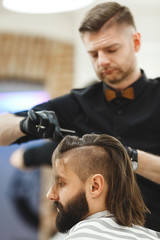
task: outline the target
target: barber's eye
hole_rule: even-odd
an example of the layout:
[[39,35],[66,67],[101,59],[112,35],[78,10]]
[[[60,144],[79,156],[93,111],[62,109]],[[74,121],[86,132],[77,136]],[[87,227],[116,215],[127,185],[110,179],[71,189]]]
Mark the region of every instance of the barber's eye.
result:
[[94,53],[92,54],[91,55],[92,58],[97,58],[98,56],[98,54],[96,53]]
[[113,53],[117,51],[117,49],[109,49],[108,51],[109,53]]

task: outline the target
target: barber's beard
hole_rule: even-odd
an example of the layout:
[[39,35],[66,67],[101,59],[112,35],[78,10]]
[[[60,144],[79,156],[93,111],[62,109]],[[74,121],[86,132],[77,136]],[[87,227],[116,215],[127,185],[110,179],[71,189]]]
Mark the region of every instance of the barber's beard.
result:
[[129,69],[115,69],[115,71],[111,74],[106,75],[101,72],[103,71],[99,72],[99,77],[101,80],[102,81],[107,84],[118,84],[122,82],[132,73],[134,69],[131,67],[127,68]]
[[85,192],[80,192],[82,193],[77,194],[73,199],[69,201],[65,207],[63,207],[63,205],[57,201],[56,200],[54,204],[57,209],[58,207],[58,211],[56,219],[56,225],[59,232],[64,233],[68,231],[71,228],[77,223],[83,219],[88,214],[89,210],[88,203],[86,197]]

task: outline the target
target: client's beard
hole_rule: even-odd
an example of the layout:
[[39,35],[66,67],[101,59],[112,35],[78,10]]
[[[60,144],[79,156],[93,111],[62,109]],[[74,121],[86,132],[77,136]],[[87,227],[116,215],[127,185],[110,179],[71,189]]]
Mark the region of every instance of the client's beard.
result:
[[87,214],[89,211],[88,203],[86,197],[85,192],[80,192],[82,193],[79,193],[73,198],[68,202],[64,209],[63,205],[57,201],[54,202],[55,208],[56,206],[59,210],[59,211],[56,218],[56,225],[59,232],[64,233],[66,232],[77,223],[83,219]]

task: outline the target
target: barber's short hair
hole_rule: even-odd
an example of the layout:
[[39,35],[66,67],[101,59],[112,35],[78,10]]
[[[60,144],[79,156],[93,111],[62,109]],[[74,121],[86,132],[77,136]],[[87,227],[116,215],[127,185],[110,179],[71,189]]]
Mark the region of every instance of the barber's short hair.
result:
[[93,174],[102,174],[108,186],[108,191],[106,197],[106,206],[109,211],[114,214],[119,224],[126,226],[132,226],[132,224],[140,225],[144,225],[144,216],[147,209],[145,205],[136,182],[130,159],[123,145],[115,138],[111,136],[104,134],[100,135],[92,134],[86,134],[81,138],[74,136],[66,136],[60,143],[57,147],[53,154],[53,170],[54,168],[54,164],[57,159],[62,159],[67,156],[69,160],[69,166],[79,177],[83,181],[87,180],[87,178]]
[[120,5],[119,3],[113,2],[106,2],[97,5],[90,10],[88,11],[86,15],[82,21],[81,26],[80,24],[79,30],[81,33],[90,32],[95,32],[99,31],[102,26],[107,22],[112,19],[113,20],[112,23],[117,24],[124,24],[132,26],[135,30],[136,28],[133,16],[131,12],[127,6]]

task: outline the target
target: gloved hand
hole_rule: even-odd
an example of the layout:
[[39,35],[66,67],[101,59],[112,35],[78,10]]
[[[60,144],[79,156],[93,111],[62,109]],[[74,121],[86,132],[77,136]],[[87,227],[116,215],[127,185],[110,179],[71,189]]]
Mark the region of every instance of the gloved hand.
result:
[[28,116],[21,121],[20,124],[20,128],[23,133],[32,135],[33,136],[40,138],[53,138],[51,139],[56,140],[61,136],[62,138],[62,133],[60,132],[60,128],[56,115],[54,111],[47,111],[45,110],[41,111],[37,111],[32,110],[28,111]]
[[125,146],[125,148],[131,160],[132,165],[134,172],[138,167],[138,157],[137,150],[130,147]]

